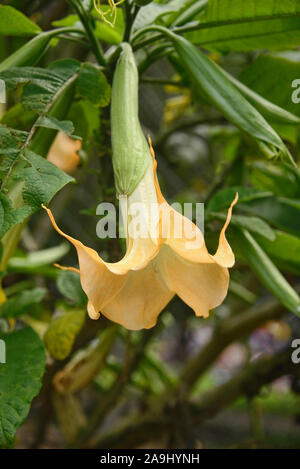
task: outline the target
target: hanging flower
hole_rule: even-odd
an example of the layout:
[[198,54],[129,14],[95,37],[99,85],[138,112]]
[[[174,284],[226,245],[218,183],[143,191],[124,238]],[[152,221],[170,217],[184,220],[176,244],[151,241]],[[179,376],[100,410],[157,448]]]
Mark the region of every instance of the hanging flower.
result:
[[62,170],[71,175],[76,169],[80,163],[80,157],[78,153],[82,145],[80,140],[73,139],[63,132],[59,131],[50,148],[47,156],[47,160],[54,164]]
[[[154,326],[160,313],[166,306],[175,294],[194,310],[196,316],[208,317],[210,310],[221,304],[227,293],[229,281],[228,268],[234,265],[234,255],[225,236],[225,231],[230,221],[233,206],[237,200],[237,195],[229,208],[226,222],[220,234],[218,248],[214,256],[208,253],[201,231],[194,223],[174,210],[164,199],[158,183],[156,171],[156,160],[151,146],[153,162],[136,188],[128,197],[121,197],[120,202],[123,206],[123,213],[127,213],[126,219],[127,241],[127,251],[123,259],[115,263],[104,262],[96,251],[84,245],[79,241],[65,234],[58,228],[50,210],[45,207],[55,229],[75,246],[79,261],[79,269],[61,267],[67,270],[74,270],[79,273],[82,287],[88,298],[88,313],[92,319],[98,319],[101,314],[131,330],[147,329]],[[144,208],[143,219],[145,221],[143,233],[136,234],[130,229],[134,220],[131,208],[135,203],[142,203]],[[175,235],[181,231],[182,236]]]

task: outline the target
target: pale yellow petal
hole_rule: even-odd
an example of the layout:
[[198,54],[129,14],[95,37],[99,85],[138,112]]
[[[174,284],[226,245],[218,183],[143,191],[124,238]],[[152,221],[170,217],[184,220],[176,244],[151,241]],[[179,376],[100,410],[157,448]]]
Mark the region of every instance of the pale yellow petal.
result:
[[190,220],[179,213],[166,203],[160,205],[161,217],[161,233],[165,243],[169,246],[178,254],[185,259],[195,263],[204,262],[209,262],[209,258],[210,256],[205,245],[205,241],[200,229]]
[[213,257],[215,261],[220,265],[224,267],[232,267],[235,262],[235,257],[233,252],[226,238],[225,233],[231,219],[233,206],[237,203],[238,199],[238,193],[236,193],[235,197],[228,210],[227,218],[225,223],[221,231],[219,239],[219,244],[216,253]]
[[222,267],[209,258],[207,263],[197,263],[191,262],[181,257],[168,246],[164,246],[161,250],[160,257],[162,256],[162,261],[161,266],[165,281],[170,290],[177,294],[186,304],[192,308],[197,316],[207,317],[210,310],[221,304],[227,293],[229,281],[229,274],[227,269]]
[[47,160],[54,164],[61,169],[66,172],[70,174],[74,172],[80,163],[80,157],[78,152],[81,148],[82,144],[80,140],[73,139],[63,132],[58,132],[55,139],[50,148],[47,156]]
[[[63,233],[58,227],[50,210],[44,207],[47,211],[54,228],[63,236],[73,244],[77,251],[78,256],[81,285],[94,309],[94,313],[90,316],[96,316],[99,311],[103,308],[105,304],[117,294],[124,284],[126,280],[126,274],[128,270],[123,266],[119,266],[119,272],[116,266],[113,273],[110,269],[110,264],[104,262],[94,250],[85,246],[79,241]],[[64,270],[73,270],[73,268],[64,268]]]
[[158,316],[174,295],[168,288],[160,274],[157,262],[157,257],[143,269],[138,271],[132,271],[127,275],[126,282],[121,290],[101,311],[107,318],[122,325],[129,330],[134,330],[147,329],[153,327],[156,323]]

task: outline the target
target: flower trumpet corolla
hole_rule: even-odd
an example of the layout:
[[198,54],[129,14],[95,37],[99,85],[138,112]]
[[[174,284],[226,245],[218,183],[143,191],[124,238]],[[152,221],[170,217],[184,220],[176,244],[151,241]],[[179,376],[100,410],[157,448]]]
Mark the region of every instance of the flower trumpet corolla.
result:
[[63,132],[59,131],[54,140],[50,148],[47,156],[47,160],[54,164],[62,170],[71,175],[76,169],[80,163],[80,157],[78,153],[82,145],[80,140],[73,139]]
[[[80,275],[82,287],[88,298],[88,312],[91,318],[98,319],[101,314],[131,330],[136,330],[154,327],[159,314],[176,293],[187,305],[192,308],[197,316],[207,317],[211,309],[221,304],[227,294],[229,279],[228,268],[234,265],[234,255],[224,234],[230,221],[233,206],[237,200],[237,195],[229,208],[227,219],[219,237],[219,244],[215,255],[210,255],[207,251],[201,231],[188,219],[168,205],[161,192],[156,175],[156,162],[152,148],[153,165],[149,165],[144,176],[132,194],[120,201],[126,214],[127,251],[123,259],[115,263],[104,262],[96,251],[84,245],[79,241],[63,233],[57,226],[50,210],[46,208],[55,229],[75,246],[79,261],[79,269],[65,268],[77,271]],[[143,204],[144,231],[136,234],[132,228],[134,220],[131,207],[138,202]],[[177,235],[183,226],[185,232]]]

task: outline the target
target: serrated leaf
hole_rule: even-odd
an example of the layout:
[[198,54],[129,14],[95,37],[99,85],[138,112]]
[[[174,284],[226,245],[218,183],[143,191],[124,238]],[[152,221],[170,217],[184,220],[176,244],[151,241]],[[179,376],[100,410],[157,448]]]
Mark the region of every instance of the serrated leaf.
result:
[[0,35],[9,36],[32,36],[41,31],[40,27],[36,24],[29,20],[24,14],[12,7],[8,6],[0,5]]
[[25,155],[26,159],[30,166],[22,170],[19,176],[20,177],[25,180],[25,186],[23,190],[23,196],[24,202],[28,204],[33,210],[41,208],[41,204],[48,205],[54,195],[63,187],[70,182],[74,182],[74,179],[65,173],[56,166],[38,155],[28,150]]
[[28,136],[28,133],[14,129],[3,126],[0,123],[0,155],[5,156],[1,162],[0,167],[0,173],[2,177],[4,176],[20,155],[20,148],[25,142]]
[[6,364],[0,364],[0,447],[5,448],[10,447],[13,443],[17,428],[23,423],[28,414],[32,400],[38,393],[41,387],[44,372],[46,363],[46,356],[44,346],[37,334],[29,327],[6,334],[0,333],[0,338],[4,341],[6,348]]
[[86,314],[85,310],[72,310],[54,319],[47,330],[44,337],[44,341],[48,351],[55,359],[62,360],[66,358],[70,354],[76,337],[80,331],[84,323]]
[[35,288],[31,290],[24,290],[11,298],[7,299],[0,307],[0,317],[11,318],[17,317],[26,313],[29,312],[31,307],[36,304],[40,303],[44,298],[47,291],[45,288]]
[[72,122],[67,120],[61,121],[53,117],[49,116],[42,116],[38,121],[36,125],[39,127],[42,127],[56,130],[61,131],[70,136],[74,133],[74,126]]
[[15,208],[14,209],[9,198],[5,194],[0,192],[0,238],[2,238],[9,229],[16,224],[21,223],[31,212],[30,208],[26,206]]
[[81,286],[80,279],[79,275],[75,272],[69,271],[62,271],[58,273],[57,282],[57,287],[61,294],[73,302],[74,304],[83,306],[87,303],[87,298]]
[[29,109],[41,112],[45,109],[45,106],[51,102],[62,86],[78,72],[80,65],[76,60],[70,59],[63,59],[53,63],[46,69],[35,67],[17,67],[11,68],[0,73],[0,79],[4,80],[8,88],[13,88],[20,84],[25,85],[21,100],[24,106]]
[[83,98],[87,99],[97,107],[104,107],[108,105],[110,101],[111,93],[111,88],[104,74],[96,67],[91,64],[85,63],[82,67],[80,71],[79,76],[76,83],[76,87],[77,95]]

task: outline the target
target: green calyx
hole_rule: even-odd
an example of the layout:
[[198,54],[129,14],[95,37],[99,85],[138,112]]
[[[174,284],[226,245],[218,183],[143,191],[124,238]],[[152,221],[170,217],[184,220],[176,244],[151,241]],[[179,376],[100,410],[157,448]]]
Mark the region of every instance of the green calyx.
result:
[[112,137],[113,163],[116,187],[118,194],[129,195],[133,192],[144,175],[151,161],[151,156],[148,144],[144,135],[139,121],[138,112],[138,72],[133,52],[129,44],[125,43],[122,46],[123,49],[117,64],[113,79],[111,109],[111,125]]

